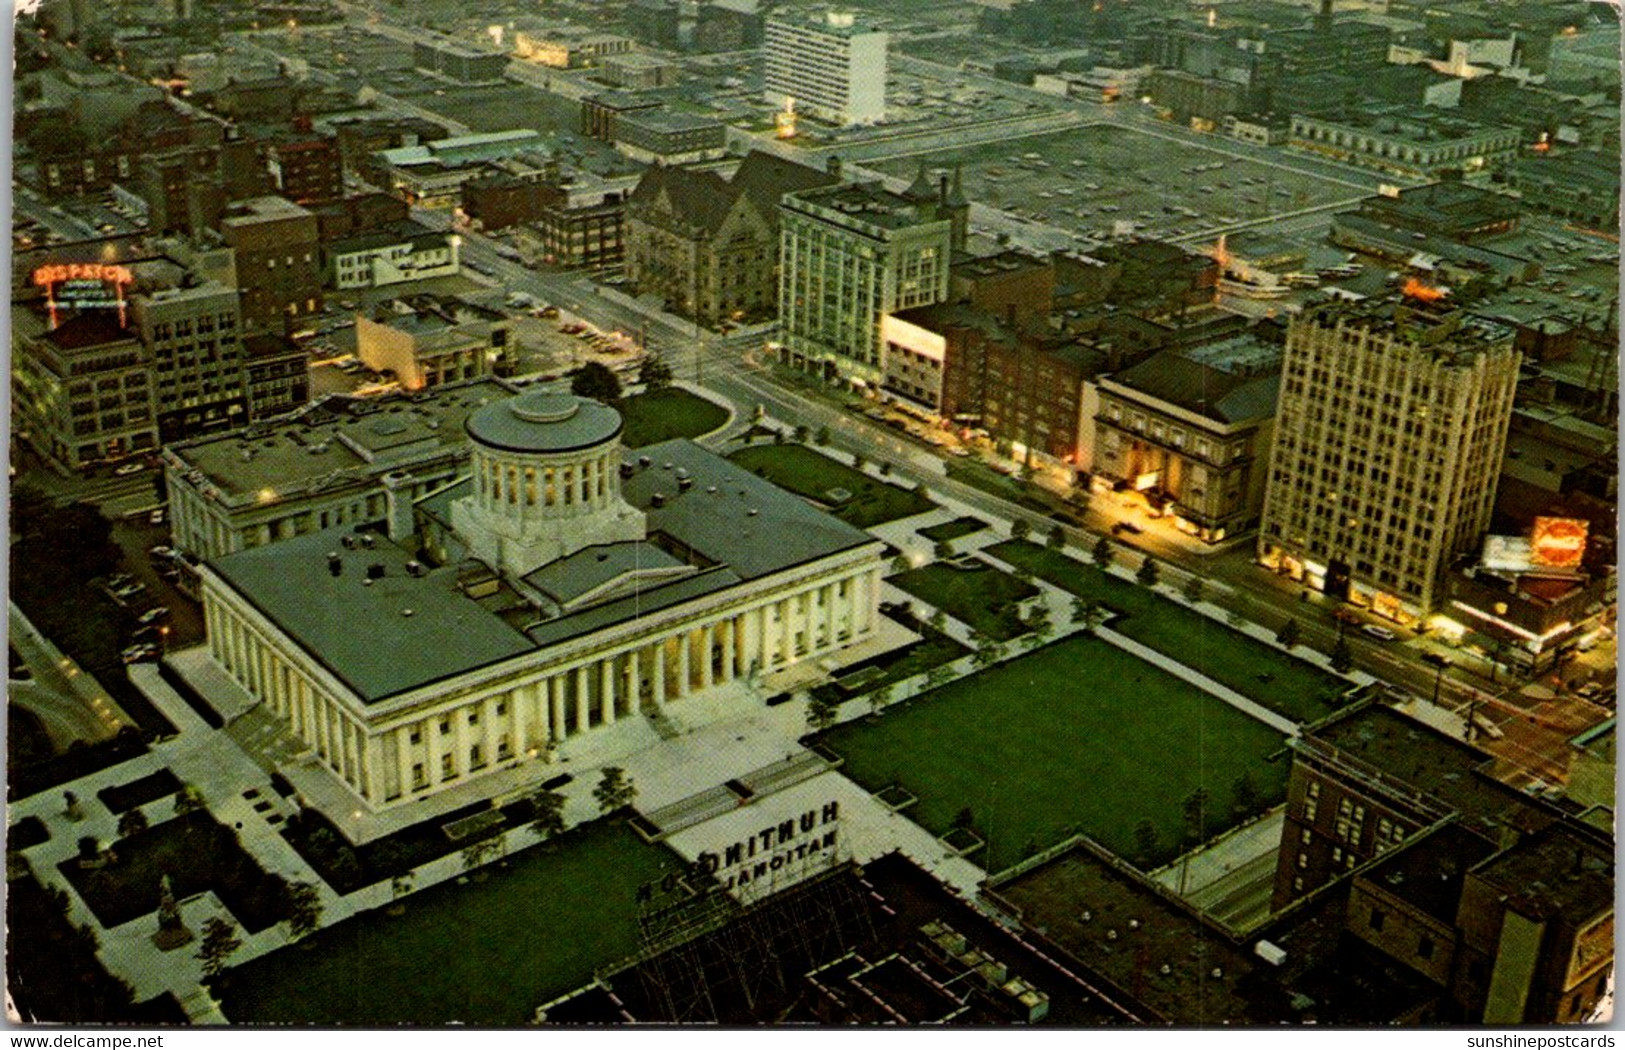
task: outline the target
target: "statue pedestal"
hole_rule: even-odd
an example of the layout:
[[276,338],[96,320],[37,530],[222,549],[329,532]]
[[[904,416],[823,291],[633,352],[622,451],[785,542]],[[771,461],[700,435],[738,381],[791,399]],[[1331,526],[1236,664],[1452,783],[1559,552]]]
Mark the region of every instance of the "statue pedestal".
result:
[[159,930],[152,936],[153,943],[162,951],[172,951],[185,945],[194,940],[194,934],[184,924],[180,923],[172,926],[160,926]]

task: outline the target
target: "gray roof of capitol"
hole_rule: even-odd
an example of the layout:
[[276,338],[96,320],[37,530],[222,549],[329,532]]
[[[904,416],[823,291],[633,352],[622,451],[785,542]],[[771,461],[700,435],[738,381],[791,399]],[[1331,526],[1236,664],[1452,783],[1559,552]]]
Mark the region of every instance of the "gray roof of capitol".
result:
[[[865,532],[686,439],[675,439],[627,452],[626,459],[632,466],[632,475],[621,483],[624,498],[647,515],[649,533],[663,533],[714,563],[725,564],[747,581],[879,540]],[[680,483],[684,475],[691,483],[685,490]],[[661,507],[654,506],[654,495],[661,495]]]
[[[410,553],[376,533],[372,549],[346,549],[340,541],[355,530],[341,526],[229,554],[211,563],[211,567],[244,598],[369,703],[536,649],[535,644],[519,631],[463,594],[456,586],[456,567],[435,568],[418,577],[406,573]],[[384,575],[370,584],[364,583],[368,565],[382,565]],[[328,564],[330,552],[339,555],[342,574],[333,577]]]
[[589,448],[608,442],[620,434],[623,424],[619,412],[598,402],[563,393],[532,391],[484,407],[467,417],[465,428],[475,441],[487,447],[519,453],[559,453]]

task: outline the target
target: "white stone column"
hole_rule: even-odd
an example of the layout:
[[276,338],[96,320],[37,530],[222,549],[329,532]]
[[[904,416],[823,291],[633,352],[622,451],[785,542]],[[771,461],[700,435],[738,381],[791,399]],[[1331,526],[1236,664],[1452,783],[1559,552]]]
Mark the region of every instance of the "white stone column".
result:
[[698,629],[701,690],[707,690],[713,685],[713,624],[704,624]]
[[614,656],[609,656],[599,660],[600,696],[600,716],[604,725],[612,725],[616,720],[615,706],[615,687]]
[[576,669],[575,673],[577,724],[577,733],[585,733],[590,726],[589,713],[589,668],[584,664]]
[[641,705],[641,691],[639,649],[633,648],[626,653],[626,669],[624,677],[627,701],[625,707],[627,716],[635,716],[639,713]]
[[838,584],[832,583],[821,589],[825,600],[825,649],[834,649],[837,644],[837,618],[836,611],[838,596]]
[[[482,725],[484,730],[482,746],[484,759],[487,766],[494,766],[498,761],[499,720],[496,711],[499,697],[488,697],[480,702]],[[511,700],[508,706],[512,706]]]
[[426,738],[428,745],[428,753],[425,763],[427,779],[430,784],[439,783],[442,777],[441,770],[442,753],[445,746],[440,733],[440,726],[443,715],[432,715],[425,719]]
[[563,707],[565,682],[561,676],[555,675],[547,680],[547,698],[550,740],[554,742],[564,741],[566,734],[566,726]]
[[692,681],[690,674],[690,633],[685,630],[678,638],[678,659],[677,698],[685,697],[691,691]]
[[460,776],[469,772],[467,719],[468,709],[460,706],[451,712],[454,745],[453,752],[453,770],[456,775]]
[[535,701],[540,683],[534,683],[528,686],[521,686],[514,689],[509,693],[509,697],[512,750],[513,756],[522,757],[528,752],[528,742],[527,737],[530,721],[528,710]]
[[665,676],[665,643],[663,639],[654,644],[653,667],[653,681],[652,688],[654,704],[657,709],[663,706],[666,701]]
[[398,771],[398,781],[402,796],[410,794],[416,788],[412,776],[413,765],[410,741],[411,726],[399,726],[395,731]]
[[367,735],[363,737],[362,755],[367,787],[365,797],[376,804],[384,799],[386,794],[383,755],[383,741],[379,736]]

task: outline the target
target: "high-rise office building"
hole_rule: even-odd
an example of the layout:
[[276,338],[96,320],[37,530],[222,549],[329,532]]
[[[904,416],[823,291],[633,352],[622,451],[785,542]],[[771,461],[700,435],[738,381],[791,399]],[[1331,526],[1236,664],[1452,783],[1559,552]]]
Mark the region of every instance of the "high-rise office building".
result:
[[895,194],[875,184],[842,184],[787,194],[781,204],[781,249],[780,312],[787,361],[803,367],[817,367],[879,383],[884,375],[884,346],[879,332],[882,315],[947,299],[954,221],[944,187],[941,198],[914,192]]
[[1261,562],[1319,589],[1403,622],[1430,612],[1440,595],[1442,574],[1454,557],[1477,545],[1489,525],[1514,397],[1520,359],[1510,332],[1448,308],[1431,289],[1416,289],[1420,294],[1400,302],[1330,303],[1294,316],[1288,331],[1278,415],[1259,544]]
[[789,14],[768,20],[764,38],[764,69],[767,100],[779,109],[791,106],[814,117],[842,125],[875,123],[884,120],[888,34],[859,25],[851,14],[829,12],[816,20]]

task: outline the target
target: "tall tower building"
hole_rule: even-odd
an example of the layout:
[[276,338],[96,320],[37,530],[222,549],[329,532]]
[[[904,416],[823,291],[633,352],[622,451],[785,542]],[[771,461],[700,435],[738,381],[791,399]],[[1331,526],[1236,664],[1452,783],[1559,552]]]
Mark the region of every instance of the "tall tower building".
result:
[[1430,612],[1439,597],[1442,574],[1454,558],[1479,543],[1489,524],[1508,430],[1520,360],[1509,332],[1418,297],[1401,302],[1330,303],[1294,316],[1288,331],[1278,414],[1259,542],[1261,562],[1327,593],[1403,622]]
[[934,195],[912,192],[897,195],[874,184],[844,184],[786,194],[780,206],[781,249],[780,314],[788,362],[805,367],[816,367],[878,383],[885,372],[879,322],[884,314],[939,302],[947,298],[954,224],[951,209]]
[[764,36],[764,77],[767,100],[780,110],[790,105],[817,118],[841,125],[877,123],[884,118],[887,71],[887,33],[860,26],[851,14],[829,12],[814,21],[796,13],[776,16],[767,21]]

